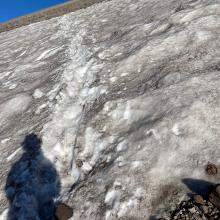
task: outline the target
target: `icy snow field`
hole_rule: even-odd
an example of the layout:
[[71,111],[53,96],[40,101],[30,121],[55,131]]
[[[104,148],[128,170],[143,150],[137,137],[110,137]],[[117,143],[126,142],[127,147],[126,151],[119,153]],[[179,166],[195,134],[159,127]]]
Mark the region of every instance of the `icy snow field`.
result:
[[20,144],[27,133],[34,132],[43,138],[43,153],[56,167],[61,179],[62,187],[60,199],[72,206],[74,210],[73,220],[112,219],[147,219],[153,215],[166,213],[190,191],[182,182],[183,178],[200,179],[216,182],[220,180],[219,176],[210,178],[204,174],[204,167],[208,161],[220,165],[219,145],[220,139],[220,0],[183,0],[181,4],[174,0],[113,0],[95,5],[83,10],[0,34],[0,143],[1,147],[0,168],[1,181],[0,188],[0,210],[3,214],[1,218],[5,219],[8,205],[6,201],[4,188],[7,175],[13,163],[17,161],[22,153]]

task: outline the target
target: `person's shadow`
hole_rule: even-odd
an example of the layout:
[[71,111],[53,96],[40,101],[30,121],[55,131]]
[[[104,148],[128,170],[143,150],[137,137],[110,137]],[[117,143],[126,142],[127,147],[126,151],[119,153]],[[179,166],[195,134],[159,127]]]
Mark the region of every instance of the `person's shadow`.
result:
[[24,152],[19,161],[16,162],[12,167],[8,175],[5,190],[10,205],[8,215],[8,220],[54,220],[55,199],[59,196],[60,188],[60,180],[56,170],[53,164],[47,159],[43,155],[41,149],[41,140],[36,134],[32,133],[25,137],[22,145]]

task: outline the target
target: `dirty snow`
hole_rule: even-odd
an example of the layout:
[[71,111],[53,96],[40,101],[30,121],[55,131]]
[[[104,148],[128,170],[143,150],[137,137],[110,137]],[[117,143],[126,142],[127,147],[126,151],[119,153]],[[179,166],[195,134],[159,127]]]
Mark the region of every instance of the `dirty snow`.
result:
[[[61,178],[62,186],[60,199],[75,207],[73,219],[116,219],[120,218],[131,219],[147,219],[151,216],[166,213],[188,190],[182,181],[184,178],[199,179],[215,182],[220,180],[218,176],[210,179],[204,172],[204,167],[208,161],[218,164],[220,155],[218,149],[220,140],[219,133],[220,114],[219,47],[220,26],[219,17],[219,1],[192,1],[184,0],[182,10],[177,10],[179,6],[176,1],[149,0],[112,0],[70,14],[0,34],[0,63],[1,100],[0,109],[2,156],[1,172],[6,174],[19,152],[20,140],[28,133],[35,130],[43,139],[42,149],[44,154],[55,166]],[[0,202],[5,205],[0,206],[2,213],[7,207],[4,197]],[[1,184],[3,190],[4,181]]]

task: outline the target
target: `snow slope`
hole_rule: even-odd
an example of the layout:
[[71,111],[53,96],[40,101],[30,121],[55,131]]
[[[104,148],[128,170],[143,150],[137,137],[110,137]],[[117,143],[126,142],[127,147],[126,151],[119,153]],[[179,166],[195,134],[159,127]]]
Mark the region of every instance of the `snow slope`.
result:
[[0,130],[1,148],[0,167],[1,181],[0,208],[5,216],[4,210],[8,207],[5,196],[4,187],[8,172],[13,162],[17,161],[21,155],[20,144],[26,134],[34,132],[41,136],[43,141],[42,146],[44,154],[55,166],[60,176],[62,188],[59,200],[65,201],[74,208],[74,219],[147,219],[154,215],[166,213],[177,202],[182,199],[188,190],[182,181],[186,178],[195,179],[203,179],[215,182],[219,181],[219,176],[210,178],[204,174],[204,167],[209,161],[219,165],[220,119],[220,44],[220,0],[185,0],[180,3],[173,0],[113,0],[95,5],[83,10],[0,34],[0,118],[1,126]]

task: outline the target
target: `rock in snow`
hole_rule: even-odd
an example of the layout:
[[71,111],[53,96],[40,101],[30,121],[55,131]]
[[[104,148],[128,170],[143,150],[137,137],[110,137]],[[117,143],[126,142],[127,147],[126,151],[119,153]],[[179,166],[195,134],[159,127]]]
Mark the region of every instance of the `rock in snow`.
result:
[[[219,175],[211,176],[206,174],[204,167],[208,162],[219,165],[220,119],[220,0],[184,0],[180,2],[175,0],[111,0],[59,17],[33,24],[0,34],[0,141],[1,145],[0,172],[1,177],[0,210],[4,216],[9,205],[6,198],[4,188],[8,173],[13,163],[17,161],[21,155],[20,144],[27,134],[33,132],[42,137],[42,149],[44,156],[52,162],[59,174],[62,186],[58,200],[66,202],[73,207],[73,219],[144,219],[163,214],[181,200],[188,190],[192,190],[190,182],[200,179],[213,182],[220,181]],[[183,184],[186,177],[188,185]]]

